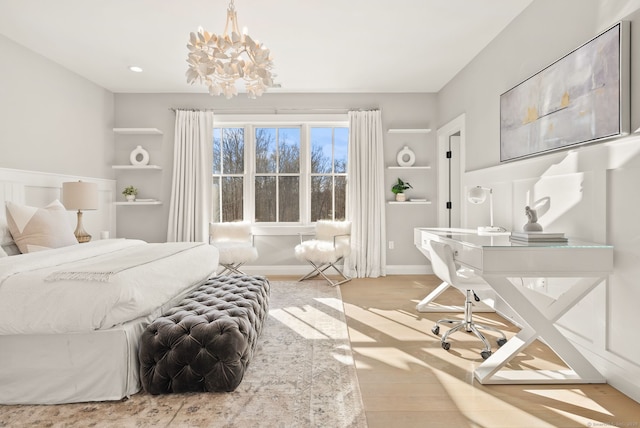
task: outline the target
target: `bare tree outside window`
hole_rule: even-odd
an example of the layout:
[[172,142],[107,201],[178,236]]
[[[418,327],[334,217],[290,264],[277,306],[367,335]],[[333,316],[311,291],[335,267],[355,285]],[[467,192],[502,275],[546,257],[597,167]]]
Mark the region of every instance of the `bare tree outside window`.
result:
[[244,150],[245,146],[244,133],[244,128],[215,128],[213,135],[213,159],[212,180],[213,218],[223,222],[243,220],[244,160]]
[[273,128],[255,128],[256,156],[255,198],[255,214],[256,222],[300,222],[300,157],[301,131],[300,127],[293,128],[275,127]]
[[344,220],[346,216],[346,180],[348,149],[348,128],[336,127],[311,127],[311,222],[321,219]]
[[[344,220],[346,213],[346,201],[348,128],[337,126],[260,126],[252,127],[248,124],[242,127],[214,127],[212,185],[214,221],[227,221],[244,220],[244,210],[253,210],[253,221],[263,223],[307,223],[322,219]],[[308,150],[304,156],[302,150]],[[306,159],[304,166],[301,159]]]

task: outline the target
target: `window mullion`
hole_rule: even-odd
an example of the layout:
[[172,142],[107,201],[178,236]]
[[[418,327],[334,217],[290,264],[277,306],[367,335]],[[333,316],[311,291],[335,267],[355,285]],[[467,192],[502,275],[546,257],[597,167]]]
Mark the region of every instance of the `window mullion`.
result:
[[275,169],[274,173],[275,177],[276,196],[275,201],[275,215],[276,223],[279,223],[280,219],[280,178],[279,174],[280,170],[280,127],[276,125],[275,130],[275,146],[276,160]]
[[255,222],[255,165],[256,159],[255,152],[256,148],[255,137],[255,130],[253,125],[245,125],[245,148],[244,179],[244,185],[243,190],[244,194],[243,213],[244,220],[248,220],[252,223]]
[[300,222],[303,224],[310,224],[311,220],[311,155],[310,132],[310,128],[308,124],[303,124],[301,128],[300,167]]
[[335,128],[331,128],[331,138],[332,142],[331,147],[332,147],[331,172],[331,201],[332,205],[331,210],[331,219],[334,220],[336,219],[336,207],[335,200],[336,202],[335,172],[336,174],[335,167]]

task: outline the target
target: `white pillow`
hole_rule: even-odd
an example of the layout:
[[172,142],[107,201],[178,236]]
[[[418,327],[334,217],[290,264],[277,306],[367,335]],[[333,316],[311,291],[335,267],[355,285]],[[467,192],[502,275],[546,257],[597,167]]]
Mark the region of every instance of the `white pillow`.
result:
[[0,220],[0,245],[5,245],[10,243],[14,241],[11,235],[7,224],[1,219]]
[[13,255],[20,254],[20,252],[14,241],[8,226],[4,213],[0,212],[0,257]]
[[71,227],[67,211],[59,201],[57,199],[44,208],[40,208],[22,205],[7,201],[6,205],[7,223],[13,239],[22,253],[26,253],[77,244],[78,242]]

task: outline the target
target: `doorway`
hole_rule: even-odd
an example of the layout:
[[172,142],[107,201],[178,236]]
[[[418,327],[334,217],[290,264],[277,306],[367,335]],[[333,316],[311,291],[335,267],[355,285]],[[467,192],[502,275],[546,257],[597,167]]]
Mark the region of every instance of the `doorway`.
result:
[[464,114],[438,129],[437,134],[438,145],[437,149],[438,185],[438,227],[453,228],[459,228],[461,224],[462,201],[461,196],[461,185],[462,165],[464,165],[464,152],[465,118]]

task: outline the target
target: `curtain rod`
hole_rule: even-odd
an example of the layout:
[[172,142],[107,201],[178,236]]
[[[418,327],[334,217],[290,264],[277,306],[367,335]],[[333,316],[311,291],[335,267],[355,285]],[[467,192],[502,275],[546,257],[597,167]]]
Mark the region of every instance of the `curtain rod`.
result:
[[249,110],[237,108],[235,109],[228,108],[214,109],[182,108],[172,107],[168,109],[174,112],[179,110],[190,111],[208,111],[231,114],[231,113],[238,114],[258,114],[262,113],[283,114],[295,112],[318,113],[347,113],[350,111],[363,111],[382,110],[378,108],[301,108],[284,108],[266,107],[262,109]]

